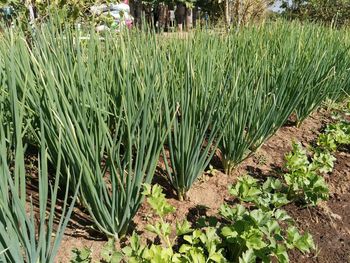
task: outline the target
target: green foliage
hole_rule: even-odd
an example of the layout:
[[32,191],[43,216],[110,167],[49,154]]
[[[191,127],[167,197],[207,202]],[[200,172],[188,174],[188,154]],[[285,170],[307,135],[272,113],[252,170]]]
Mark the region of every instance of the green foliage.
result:
[[333,136],[330,134],[325,133],[320,135],[317,140],[317,144],[318,146],[331,152],[332,152],[336,151],[337,147],[334,136]]
[[[247,28],[236,34],[221,35],[197,32],[185,38],[165,38],[137,31],[124,32],[116,36],[107,34],[102,38],[91,30],[88,41],[70,26],[55,27],[49,21],[32,35],[18,28],[6,30],[1,34],[0,49],[0,104],[4,130],[11,138],[5,136],[2,165],[7,175],[4,180],[4,194],[12,178],[21,200],[25,195],[25,175],[22,162],[15,166],[15,173],[6,168],[22,154],[26,141],[34,148],[45,150],[45,155],[39,155],[58,171],[52,177],[53,189],[69,189],[75,194],[78,190],[80,205],[84,206],[95,223],[94,227],[115,241],[127,231],[144,198],[142,194],[144,183],[150,183],[158,165],[159,155],[163,152],[163,161],[170,182],[182,197],[206,168],[215,152],[221,155],[226,169],[230,170],[253,152],[286,121],[299,104],[318,105],[310,95],[316,87],[332,83],[334,93],[346,90],[349,77],[345,78],[349,66],[347,56],[343,56],[349,39],[343,31],[333,31],[320,27],[295,23],[288,24],[280,22]],[[248,178],[235,192],[243,200],[248,200],[264,212],[280,206],[286,202],[278,180],[271,180],[261,187]],[[306,164],[304,156],[290,162],[297,166],[303,163],[310,168],[292,170],[289,180],[291,192],[295,180],[299,198],[309,189],[320,191],[318,174],[332,170],[332,158],[325,153],[314,156],[313,164]],[[149,204],[161,215],[159,220],[147,228],[157,235],[161,235],[169,256],[173,250],[173,241],[168,234],[175,231],[165,218],[173,209],[165,201],[159,189],[148,189]],[[40,247],[49,250],[49,243],[53,245],[52,252],[39,253],[48,256],[41,261],[46,262],[55,254],[59,243],[44,241],[46,229],[42,226],[42,232],[33,230],[21,231],[23,235],[30,233],[30,240],[36,240],[39,232]],[[190,246],[209,257],[210,248],[200,236],[192,237],[200,242]],[[192,236],[188,223],[177,223],[178,234]],[[334,143],[344,142],[347,131],[340,127]],[[30,242],[19,241],[16,253],[24,251]],[[149,246],[139,250],[155,255],[160,248],[155,245],[150,251]],[[309,185],[304,185],[295,178],[304,176]],[[44,191],[42,201],[50,197],[50,193]],[[248,250],[242,257],[248,259],[251,254]],[[210,230],[204,229],[204,235],[212,235]],[[43,179],[43,189],[50,184]],[[22,225],[32,225],[29,218]],[[63,234],[64,223],[57,236]],[[17,97],[8,101],[7,96]],[[22,114],[14,114],[19,108]],[[22,131],[17,127],[23,123]],[[304,97],[310,102],[305,104]],[[135,255],[144,255],[138,251]]]
[[221,247],[221,239],[217,233],[215,228],[208,228],[204,231],[198,230],[193,231],[192,235],[187,235],[182,238],[189,243],[188,244],[184,244],[180,247],[179,251],[180,255],[178,263],[179,262],[217,262],[215,263],[227,262],[223,255],[223,249],[219,247]]
[[119,263],[121,260],[123,256],[120,252],[117,251],[116,246],[116,240],[112,238],[110,238],[106,244],[103,247],[100,254],[103,261],[103,263]]
[[241,200],[245,202],[252,202],[256,200],[261,194],[263,192],[259,188],[258,180],[252,177],[247,175],[248,176],[239,177],[238,180],[237,185],[236,183],[235,187],[230,189],[230,194],[236,196]]
[[73,257],[70,262],[73,263],[91,263],[91,257],[92,251],[87,247],[83,247],[85,248],[79,249],[76,248],[72,250],[73,256]]
[[14,25],[19,28],[25,31],[28,31],[29,21],[29,11],[26,5],[25,6],[25,1],[17,0],[1,0],[0,3],[0,8],[9,8],[8,12],[3,12],[5,11],[0,12],[0,31],[5,27],[9,27],[10,25]]
[[30,2],[19,0],[0,0],[0,7],[5,6],[12,6],[14,13],[11,19],[15,18],[15,22],[18,24],[22,24],[27,26],[30,21],[29,16],[29,3],[31,4],[36,13],[36,22],[42,22],[47,21],[47,18],[51,15],[56,16],[58,20],[62,23],[75,23],[79,17],[80,19],[87,20],[91,18],[88,15],[88,11],[91,6],[95,4],[95,1],[91,0],[57,0],[53,1],[43,0],[28,1]]
[[[0,191],[0,262],[15,263],[33,263],[44,262],[53,263],[63,236],[66,227],[69,221],[76,199],[76,190],[74,196],[69,196],[69,183],[64,187],[58,186],[62,181],[61,166],[62,162],[62,149],[58,148],[57,167],[49,172],[49,161],[51,157],[48,152],[42,120],[38,132],[42,143],[37,156],[38,164],[36,173],[31,173],[27,170],[25,165],[27,153],[23,135],[28,128],[26,111],[24,102],[27,98],[26,93],[19,93],[14,82],[15,73],[6,60],[8,78],[5,86],[0,87]],[[30,190],[27,183],[31,183],[31,187],[39,189],[35,198]],[[62,169],[67,171],[67,178],[71,177],[66,168]],[[59,191],[62,195],[59,202]],[[9,58],[14,59],[12,53]],[[60,208],[55,207],[60,203]]]
[[128,262],[135,263],[139,262],[143,262],[142,259],[142,257],[146,248],[144,244],[143,246],[141,243],[140,236],[138,235],[134,232],[130,238],[129,243],[130,241],[129,246],[124,247],[122,250],[122,251],[124,255],[128,260]]
[[272,177],[268,177],[266,181],[262,184],[256,179],[248,175],[239,178],[237,183],[229,190],[230,194],[238,198],[240,201],[252,203],[258,207],[263,210],[269,210],[274,208],[278,208],[285,205],[290,202],[287,198],[287,194],[283,192],[285,187],[281,181]]
[[328,187],[322,175],[332,173],[336,159],[332,154],[341,145],[348,145],[350,137],[350,124],[344,120],[333,124],[328,125],[324,133],[320,134],[317,140],[318,147],[314,149],[314,153],[312,158],[308,156],[306,150],[302,147],[300,143],[293,142],[292,147],[292,151],[286,155],[286,168],[288,171],[284,176],[285,183],[288,188],[288,199],[299,199],[306,203],[310,203],[316,205],[319,201],[328,199]]
[[350,0],[310,0],[306,1],[300,0],[293,0],[293,5],[288,4],[289,1],[284,1],[285,13],[288,17],[291,17],[303,19],[320,22],[325,24],[338,26],[349,25],[350,21]]
[[[315,248],[312,238],[308,233],[301,235],[293,225],[292,221],[285,211],[279,209],[266,211],[259,209],[248,210],[243,205],[236,205],[234,208],[224,204],[220,212],[223,217],[231,222],[222,228],[221,233],[223,235],[226,249],[226,255],[231,262],[249,262],[259,260],[265,262],[269,262],[273,257],[280,262],[288,262],[288,256],[287,249],[292,249],[296,248],[303,252],[310,252],[310,250]],[[288,224],[287,231],[287,236],[282,226]]]
[[322,152],[323,151],[319,152],[316,152],[313,157],[311,165],[312,169],[317,170],[321,173],[327,174],[328,173],[332,172],[334,167],[334,163],[336,160],[336,159],[330,152],[326,151]]
[[336,143],[338,143],[338,145],[346,145],[350,144],[350,123],[348,122],[340,122],[334,125],[330,125],[327,129],[326,132],[333,135],[335,139]]
[[[102,263],[118,263],[122,260],[123,256],[121,252],[119,252],[116,248],[116,243],[115,239],[111,238],[105,243],[100,252],[100,256],[101,260]],[[75,248],[71,251],[73,255],[70,261],[72,263],[87,263],[96,262],[92,260],[92,251],[89,247],[84,247],[80,249]]]
[[209,165],[209,169],[205,172],[211,176],[216,176],[214,175],[218,172],[217,171],[214,167],[215,166]]
[[286,157],[287,162],[286,164],[286,168],[291,171],[299,171],[306,172],[308,169],[308,163],[309,165],[308,157],[306,151],[302,146],[300,143],[294,142],[292,144],[292,151],[287,154]]
[[147,203],[150,205],[157,215],[163,217],[166,215],[175,211],[175,208],[169,204],[168,203],[165,198],[165,194],[162,192],[162,188],[158,185],[154,185],[153,188],[150,184],[145,184],[144,187],[143,195],[147,197]]
[[[155,214],[160,218],[151,224],[147,225],[146,230],[154,234],[162,240],[162,245],[157,245],[153,244],[148,247],[142,244],[139,236],[135,233],[131,236],[129,246],[124,247],[122,251],[127,262],[161,263],[168,262],[178,263],[191,262],[226,262],[222,254],[222,251],[219,246],[221,240],[216,232],[216,228],[208,228],[204,231],[198,229],[192,230],[188,221],[184,221],[176,224],[176,238],[172,240],[170,237],[172,231],[171,227],[165,220],[164,216],[175,211],[175,208],[168,204],[163,193],[159,185],[151,186],[145,185],[144,195],[147,197],[147,201],[153,209]],[[180,236],[186,243],[182,244],[177,252],[173,249]]]
[[[349,62],[344,59],[347,55],[347,42],[344,37],[349,34],[345,31],[331,31],[338,32],[343,35],[335,35],[327,33],[330,29],[320,27],[302,26],[297,23],[291,23],[286,27],[278,22],[272,25],[279,26],[274,31],[263,26],[256,28],[247,28],[241,31],[239,35],[230,40],[230,46],[237,47],[223,55],[223,63],[231,59],[231,53],[234,58],[235,63],[227,62],[227,69],[235,76],[240,77],[228,79],[227,89],[233,90],[233,102],[229,105],[231,116],[225,129],[223,137],[219,145],[225,170],[229,174],[243,160],[250,156],[272,135],[287,121],[293,111],[296,112],[298,125],[328,97],[340,97],[344,90],[348,90],[349,84],[348,72],[344,69],[349,68]],[[323,40],[312,44],[313,39],[320,39],[321,35]],[[339,42],[337,38],[345,40]],[[303,30],[294,30],[295,27]]]
[[[66,40],[79,39],[79,32],[72,32],[67,28],[63,36],[58,28],[52,31],[44,27],[37,35],[30,50],[22,38],[17,39],[17,49],[14,53],[23,53],[20,60],[11,62],[17,70],[16,83],[31,90],[27,106],[32,110],[35,120],[40,116],[43,120],[48,149],[53,165],[57,166],[56,160],[60,149],[64,152],[62,159],[63,167],[68,167],[72,177],[65,179],[78,189],[79,174],[83,174],[79,194],[79,199],[96,223],[96,228],[110,237],[118,238],[126,232],[142,201],[141,187],[144,182],[151,182],[165,138],[169,129],[163,109],[165,89],[156,89],[153,84],[157,74],[141,75],[138,71],[139,64],[130,65],[126,55],[116,48],[114,40],[107,40],[104,46],[97,35],[92,35],[88,44],[84,41],[79,42]],[[126,46],[129,42],[127,36],[119,36],[118,42],[120,46]],[[36,142],[40,146],[41,141],[37,134],[36,121],[33,126]],[[132,56],[136,55],[132,49],[124,49]],[[111,58],[104,56],[108,49],[111,53]],[[158,69],[156,65],[143,73]],[[138,77],[134,77],[137,71]],[[150,49],[151,53],[156,50]]]
[[317,144],[321,147],[329,151],[334,151],[336,150],[338,146],[345,145],[349,145],[350,143],[350,123],[345,121],[340,121],[342,122],[338,122],[335,124],[331,124],[327,126],[324,133],[319,136]]
[[[247,175],[239,178],[237,183],[230,190],[230,194],[239,199],[242,204],[231,206],[225,203],[220,210],[220,214],[230,223],[225,223],[221,230],[226,258],[231,262],[255,262],[258,260],[265,262],[269,262],[274,258],[279,262],[289,262],[288,253],[288,249],[297,249],[304,253],[308,253],[316,248],[310,233],[300,234],[294,224],[292,219],[281,207],[292,201],[287,198],[286,188],[286,184],[278,179],[270,177],[263,183],[252,177]],[[294,158],[291,157],[292,161],[287,165],[290,167],[298,167],[300,170],[305,164],[305,159],[300,148],[296,153]],[[249,208],[244,207],[251,204],[255,204]]]
[[319,201],[328,199],[328,187],[322,175],[333,171],[334,163],[336,159],[330,152],[317,149],[310,162],[306,150],[298,143],[293,142],[292,151],[286,155],[286,169],[289,171],[283,175],[283,181],[269,176],[263,184],[258,180],[248,175],[239,178],[237,183],[229,189],[231,194],[243,202],[248,202],[265,211],[283,206],[292,201],[297,200],[302,201],[307,204],[317,205]]
[[63,21],[75,22],[79,17],[83,17],[87,15],[87,12],[90,6],[91,6],[96,2],[92,0],[58,0],[54,1],[42,0],[35,0],[34,4],[37,10],[39,18],[42,18],[52,14],[58,15],[59,19]]
[[293,148],[291,152],[286,155],[286,167],[289,171],[284,175],[284,179],[289,189],[288,192],[288,198],[293,198],[300,199],[307,203],[315,205],[321,200],[328,200],[328,187],[324,179],[320,174],[326,172],[331,171],[332,169],[335,158],[329,154],[325,153],[320,153],[315,155],[312,163],[309,162],[307,154],[300,144],[294,142],[292,146]]
[[[232,76],[230,71],[226,69],[219,59],[222,51],[218,49],[214,52],[205,56],[195,52],[190,51],[203,48],[214,49],[217,40],[210,38],[209,42],[196,43],[194,39],[182,43],[178,45],[177,49],[169,49],[169,54],[170,62],[178,66],[169,68],[169,78],[168,80],[170,87],[177,87],[169,89],[167,98],[168,104],[168,111],[170,115],[175,117],[171,125],[173,132],[169,132],[163,152],[168,178],[176,191],[180,200],[186,199],[186,193],[202,173],[208,165],[223,135],[223,128],[227,123],[230,113],[227,107],[221,97],[223,91],[226,95],[226,102],[230,104],[232,96],[230,91],[226,89],[227,83]],[[214,71],[217,74],[208,74],[207,70]],[[177,55],[179,51],[186,57],[181,57]],[[197,37],[202,40],[202,34]]]
[[146,226],[146,230],[160,237],[163,241],[169,248],[172,246],[171,241],[169,237],[171,233],[171,225],[165,221],[164,216],[165,216],[175,211],[175,207],[172,206],[167,202],[160,186],[158,185],[151,186],[146,184],[144,187],[145,189],[143,193],[147,198],[147,202],[152,208],[157,216],[159,216],[159,220],[155,222]]
[[305,253],[309,253],[311,249],[315,249],[315,245],[313,241],[312,236],[308,233],[303,234],[305,235],[300,235],[296,227],[292,226],[287,229],[287,244],[288,248],[294,248],[294,247],[298,249],[302,252]]
[[[161,220],[152,224],[151,232],[156,234],[163,241],[163,245],[157,245],[153,244],[149,246],[143,245],[138,235],[134,233],[130,239],[130,244],[122,249],[125,259],[129,262],[172,262],[176,263],[195,262],[254,262],[259,259],[268,262],[274,257],[279,262],[288,262],[288,249],[297,249],[304,253],[308,253],[315,248],[312,238],[308,233],[300,234],[294,225],[292,219],[285,211],[278,208],[268,209],[273,206],[273,202],[262,209],[258,208],[250,210],[241,205],[231,206],[225,203],[220,210],[220,215],[224,220],[216,223],[216,227],[206,227],[203,229],[191,229],[189,223],[186,221],[177,224],[176,229],[177,237],[172,241],[169,239],[170,231],[155,231],[159,222],[164,223],[164,210],[157,208],[154,210]],[[151,187],[146,185],[145,190],[147,197],[152,199],[151,203],[157,199],[162,203],[166,202],[163,195],[159,193],[159,186],[155,186]],[[258,183],[251,178],[247,177],[241,180],[240,185],[237,189],[258,187]],[[276,180],[270,179],[261,189],[268,191],[268,189],[280,189],[280,183]],[[183,241],[177,250],[174,249],[181,235]],[[248,200],[253,200],[257,195],[251,191],[252,197]]]

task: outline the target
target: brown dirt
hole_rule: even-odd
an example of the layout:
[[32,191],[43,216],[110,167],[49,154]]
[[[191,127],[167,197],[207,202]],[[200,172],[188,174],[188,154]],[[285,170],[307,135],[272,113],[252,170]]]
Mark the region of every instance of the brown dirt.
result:
[[[164,187],[169,202],[176,207],[177,211],[166,219],[170,222],[179,221],[186,218],[193,223],[202,215],[214,215],[222,203],[229,198],[227,188],[234,182],[237,177],[247,173],[259,177],[270,175],[278,176],[283,168],[285,154],[291,150],[291,140],[298,140],[306,147],[310,146],[324,126],[331,121],[329,115],[326,111],[322,110],[313,114],[298,128],[291,126],[284,126],[259,149],[253,156],[242,163],[230,177],[218,170],[214,175],[204,174],[188,193],[188,200],[181,202],[177,201],[175,196],[166,180],[160,175],[156,177],[155,181]],[[302,208],[295,205],[290,205],[285,208],[295,220],[300,228],[311,233],[318,248],[316,253],[307,256],[294,252],[290,252],[290,262],[302,262],[343,263],[350,262],[350,152],[338,152],[334,172],[326,178],[330,186],[330,200],[315,208]],[[72,248],[82,248],[86,246],[92,250],[94,259],[98,259],[99,252],[105,241],[95,240],[96,234],[88,233],[92,224],[80,210],[76,209],[72,222],[64,238],[58,255],[57,262],[69,262]],[[145,226],[153,216],[148,206],[143,204],[134,220],[137,232],[142,233]],[[155,237],[144,234],[143,238],[151,240]]]

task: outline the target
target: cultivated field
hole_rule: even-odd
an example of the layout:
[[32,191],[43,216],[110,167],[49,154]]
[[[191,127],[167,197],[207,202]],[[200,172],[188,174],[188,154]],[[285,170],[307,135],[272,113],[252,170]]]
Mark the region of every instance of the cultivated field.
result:
[[180,37],[162,37],[150,32],[133,31],[101,37],[92,32],[88,38],[81,38],[82,32],[46,24],[32,34],[11,30],[2,32],[0,42],[0,262],[92,262],[120,262],[289,262],[346,262],[350,257],[345,252],[350,250],[348,212],[350,126],[348,116],[350,109],[346,104],[350,91],[349,32],[314,25],[278,21],[244,29],[238,33],[220,34],[199,31]]

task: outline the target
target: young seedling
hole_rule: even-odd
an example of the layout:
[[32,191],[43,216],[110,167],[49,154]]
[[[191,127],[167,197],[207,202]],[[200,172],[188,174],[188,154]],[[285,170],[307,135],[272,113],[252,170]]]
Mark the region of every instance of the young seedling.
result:
[[[130,245],[122,249],[124,256],[128,262],[135,262],[155,263],[172,262],[176,263],[187,262],[226,262],[223,256],[222,251],[219,247],[221,240],[217,234],[215,228],[208,228],[203,231],[198,229],[194,230],[191,228],[190,223],[186,220],[176,223],[176,237],[172,239],[170,237],[172,230],[171,225],[165,221],[165,216],[175,211],[175,208],[167,202],[160,186],[158,185],[151,186],[145,184],[143,193],[147,199],[147,202],[151,207],[156,215],[159,219],[152,223],[147,225],[146,230],[154,234],[162,240],[162,245],[157,245],[153,244],[149,247],[142,244],[139,236],[134,232],[130,240]],[[181,245],[177,252],[174,248],[178,241],[181,236],[185,243]]]

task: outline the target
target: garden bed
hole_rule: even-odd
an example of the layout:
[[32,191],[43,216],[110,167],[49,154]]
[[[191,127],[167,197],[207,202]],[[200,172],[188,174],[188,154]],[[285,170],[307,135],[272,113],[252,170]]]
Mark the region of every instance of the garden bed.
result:
[[[332,121],[330,113],[323,109],[314,113],[304,121],[302,125],[298,128],[291,125],[285,125],[273,136],[252,156],[239,165],[231,176],[222,173],[218,167],[214,170],[203,175],[189,192],[188,200],[179,202],[167,182],[159,171],[153,181],[163,187],[170,204],[176,207],[176,212],[167,217],[168,222],[174,223],[185,218],[194,224],[200,216],[211,216],[216,214],[218,209],[223,202],[232,199],[228,192],[228,186],[235,182],[237,177],[248,173],[254,177],[261,178],[268,176],[279,176],[283,168],[285,154],[291,150],[292,140],[298,140],[305,146],[311,145],[324,126]],[[316,207],[304,207],[293,204],[284,207],[295,220],[301,230],[309,231],[313,237],[317,248],[315,252],[307,256],[296,252],[290,252],[290,262],[350,262],[350,157],[350,153],[345,150],[336,152],[336,161],[333,173],[326,177],[327,182],[330,188],[330,199],[326,202],[322,202]],[[92,223],[81,209],[76,208],[61,245],[57,258],[57,262],[69,262],[72,256],[71,252],[73,248],[81,249],[85,247],[91,249],[93,260],[99,260],[100,251],[106,240],[91,229]],[[150,208],[145,204],[143,204],[134,220],[136,230],[142,237],[150,242],[157,242],[154,237],[142,232],[151,215]],[[213,165],[216,165],[214,157]]]
[[[342,100],[349,94],[348,57],[349,34],[344,30],[334,30],[312,25],[276,21],[219,37],[201,31],[185,39],[169,38],[159,39],[158,35],[139,32],[106,36],[102,43],[99,35],[92,34],[89,42],[79,40],[79,30],[44,27],[28,40],[25,32],[5,32],[0,47],[0,107],[0,167],[4,176],[0,177],[0,261],[13,263],[62,262],[82,263],[101,262],[117,263],[122,262],[234,262],[289,261],[288,250],[297,249],[312,258],[327,252],[330,246],[318,247],[315,253],[315,243],[323,244],[325,239],[333,246],[340,244],[311,227],[316,243],[308,232],[308,225],[326,227],[327,223],[315,224],[318,220],[328,220],[330,227],[344,222],[344,209],[331,203],[348,193],[343,168],[338,164],[348,159],[349,150],[341,147],[350,145],[350,123],[340,121],[330,109],[313,112],[325,102],[341,116],[344,109],[334,102]],[[327,180],[330,184],[330,201],[311,209],[329,196]],[[329,174],[334,169],[335,153],[339,158],[334,176]],[[326,229],[330,233],[347,240],[342,233]],[[344,261],[345,255],[334,256],[331,251],[329,257]],[[296,224],[282,206],[296,217]],[[298,262],[302,255],[290,254]]]

